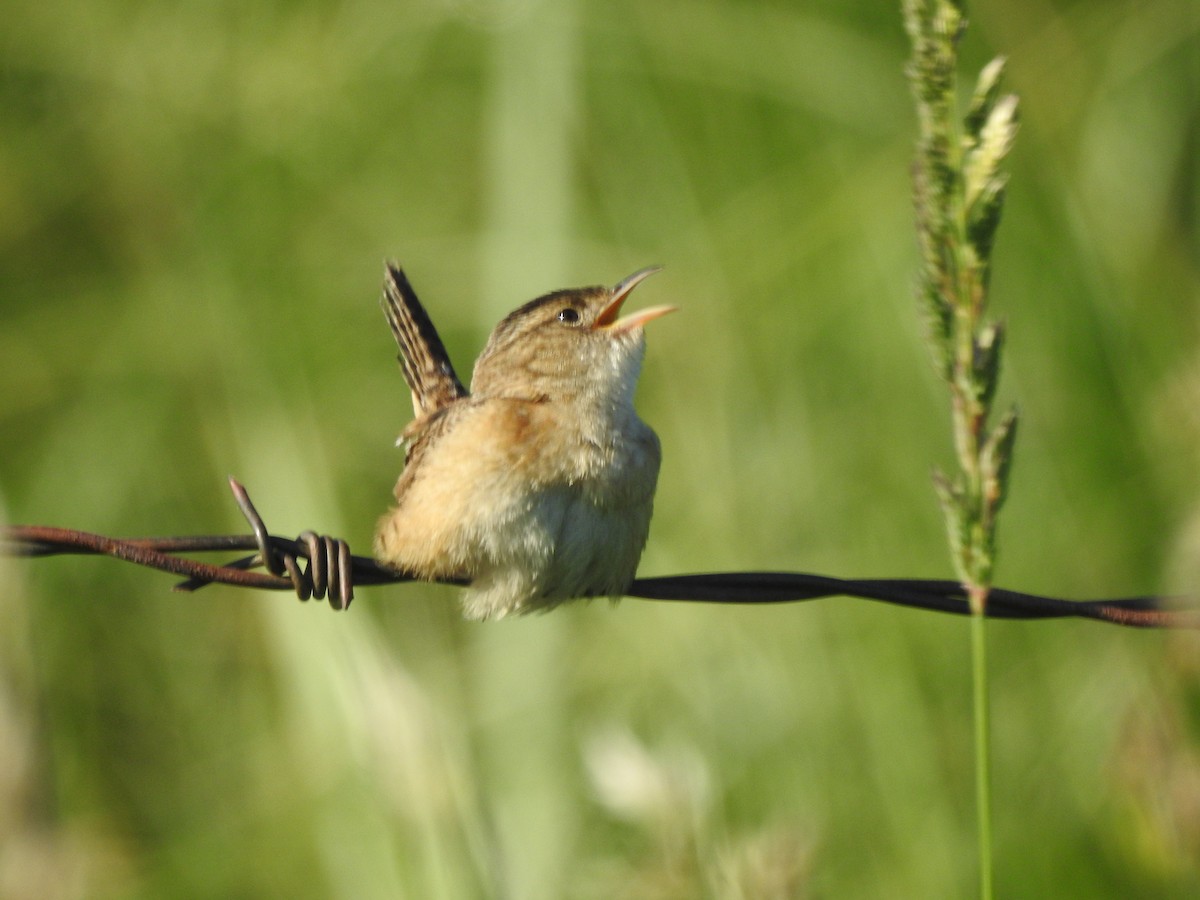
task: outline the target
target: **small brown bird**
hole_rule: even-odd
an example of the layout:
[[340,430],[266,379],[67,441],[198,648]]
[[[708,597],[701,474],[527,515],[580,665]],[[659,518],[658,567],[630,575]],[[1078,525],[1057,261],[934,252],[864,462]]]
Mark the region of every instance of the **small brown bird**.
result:
[[500,618],[510,613],[547,609],[574,597],[620,596],[634,577],[647,536],[661,455],[658,437],[634,412],[633,395],[645,347],[644,324],[675,309],[661,305],[618,319],[620,308],[636,285],[659,269],[641,269],[612,288],[592,287],[552,292],[520,307],[498,323],[475,365],[470,394],[459,380],[434,327],[401,269],[387,266],[383,307],[400,349],[400,365],[412,393],[415,417],[400,436],[407,449],[405,467],[394,489],[397,504],[378,522],[373,549],[380,563],[424,579],[459,579],[469,582],[463,602],[465,616],[474,619]]

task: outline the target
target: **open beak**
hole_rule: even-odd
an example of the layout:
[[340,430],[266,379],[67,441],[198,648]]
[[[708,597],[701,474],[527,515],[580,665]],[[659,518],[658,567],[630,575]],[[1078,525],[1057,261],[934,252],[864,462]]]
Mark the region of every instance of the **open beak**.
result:
[[652,266],[638,271],[621,281],[612,289],[610,299],[593,324],[593,329],[607,329],[612,332],[628,330],[639,327],[654,319],[675,311],[678,307],[666,305],[648,308],[618,319],[621,307],[634,288],[642,281],[662,269],[658,266]]

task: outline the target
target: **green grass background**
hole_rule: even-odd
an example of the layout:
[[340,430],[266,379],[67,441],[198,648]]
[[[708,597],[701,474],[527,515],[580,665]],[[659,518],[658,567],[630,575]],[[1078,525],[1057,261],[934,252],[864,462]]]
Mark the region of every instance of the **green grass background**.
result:
[[[7,519],[122,534],[245,532],[223,479],[239,476],[276,534],[316,527],[365,552],[402,461],[392,442],[411,412],[377,300],[384,258],[404,263],[464,374],[496,319],[550,288],[614,281],[652,262],[667,269],[639,289],[637,303],[678,303],[681,313],[653,325],[638,405],[663,438],[664,464],[643,574],[770,568],[859,576],[947,576],[951,570],[929,470],[952,464],[946,398],[929,365],[911,289],[917,263],[907,176],[916,127],[902,71],[908,52],[897,3],[535,0],[235,4],[7,0],[0,44],[0,499]],[[0,895],[19,898],[298,897],[964,897],[976,886],[967,623],[845,599],[759,609],[599,602],[493,625],[460,622],[453,590],[420,586],[363,589],[349,613],[231,588],[172,595],[170,577],[105,560],[0,561]],[[1200,240],[1200,9],[1193,0],[980,0],[963,51],[968,72],[1003,52],[1024,113],[995,261],[993,310],[1011,329],[1003,392],[1024,414],[1009,504],[1001,518],[999,584],[1077,597],[1200,590]],[[1195,634],[1141,633],[1089,623],[997,624],[990,629],[999,897],[1190,896],[1200,891],[1200,647]]]

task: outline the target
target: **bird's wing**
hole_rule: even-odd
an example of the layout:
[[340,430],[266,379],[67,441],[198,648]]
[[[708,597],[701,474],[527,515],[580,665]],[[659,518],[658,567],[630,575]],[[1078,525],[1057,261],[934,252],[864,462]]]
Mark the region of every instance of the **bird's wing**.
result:
[[467,395],[467,391],[457,376],[447,353],[434,326],[400,267],[389,263],[386,268],[382,307],[400,350],[398,357],[404,377],[411,390],[415,416],[430,414]]
[[427,415],[420,415],[406,426],[398,442],[405,447],[405,465],[394,489],[394,497],[400,502],[421,470],[420,461],[430,449],[452,426],[456,416],[449,415],[452,409],[461,409],[461,406],[445,406]]

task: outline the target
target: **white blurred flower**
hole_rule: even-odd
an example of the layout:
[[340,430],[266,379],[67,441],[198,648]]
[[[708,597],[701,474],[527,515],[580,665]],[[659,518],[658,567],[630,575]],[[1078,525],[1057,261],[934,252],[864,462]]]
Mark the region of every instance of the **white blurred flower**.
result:
[[646,825],[662,825],[682,820],[689,823],[707,808],[710,795],[710,775],[702,756],[692,747],[675,744],[651,751],[626,727],[612,726],[597,731],[584,741],[584,758],[594,791],[601,804],[616,817]]

